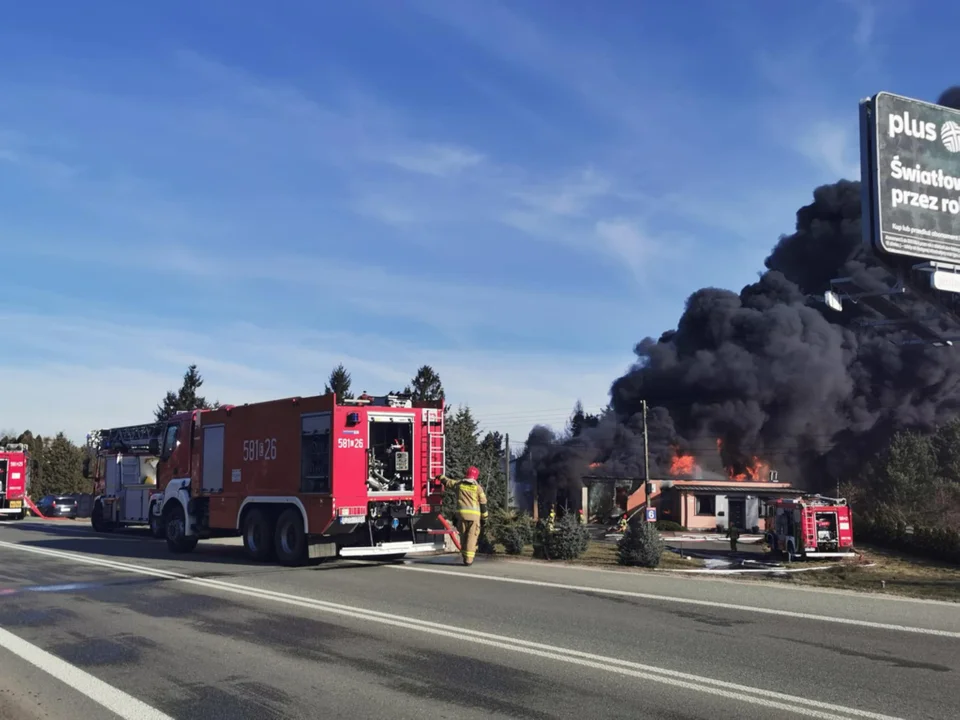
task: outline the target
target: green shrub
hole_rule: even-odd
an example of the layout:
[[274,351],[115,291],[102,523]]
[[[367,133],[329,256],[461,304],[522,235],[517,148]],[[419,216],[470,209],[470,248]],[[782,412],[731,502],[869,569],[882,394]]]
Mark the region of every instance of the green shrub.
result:
[[687,528],[676,522],[671,520],[657,520],[655,524],[657,529],[662,532],[680,532],[687,531]]
[[641,521],[632,523],[618,543],[618,563],[622,565],[655,568],[659,566],[661,556],[664,550],[664,543],[659,531],[653,523]]
[[568,514],[554,523],[553,533],[548,530],[546,521],[542,520],[538,522],[534,531],[533,544],[533,553],[536,558],[552,560],[571,560],[580,557],[586,550],[589,544],[589,534],[585,526],[579,524],[572,514]]
[[512,555],[518,555],[522,553],[525,547],[533,541],[533,528],[531,518],[525,514],[502,511],[501,520],[495,528],[495,535],[496,541],[503,545],[506,553]]
[[491,512],[489,518],[484,524],[484,528],[478,543],[478,551],[487,554],[493,554],[497,544],[503,545],[505,552],[511,555],[520,555],[526,546],[532,542],[533,536],[533,530],[530,517],[524,514],[510,511],[501,508],[497,508]]

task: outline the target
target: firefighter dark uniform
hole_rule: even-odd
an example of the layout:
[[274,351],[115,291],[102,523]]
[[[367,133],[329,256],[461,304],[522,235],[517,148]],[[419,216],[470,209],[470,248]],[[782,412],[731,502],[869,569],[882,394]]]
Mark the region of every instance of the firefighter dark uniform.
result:
[[458,530],[460,535],[461,549],[463,564],[467,566],[471,565],[475,558],[480,531],[480,525],[488,518],[487,499],[484,489],[478,482],[479,472],[478,467],[470,467],[467,471],[465,478],[461,480],[451,479],[443,475],[439,477],[445,486],[456,490],[457,498]]

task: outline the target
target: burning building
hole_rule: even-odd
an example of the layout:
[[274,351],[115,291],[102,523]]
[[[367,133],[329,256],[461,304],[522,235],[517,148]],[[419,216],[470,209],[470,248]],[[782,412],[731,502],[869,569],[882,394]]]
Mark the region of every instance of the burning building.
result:
[[[757,281],[735,291],[708,287],[692,292],[675,327],[635,345],[636,363],[610,386],[610,406],[587,425],[580,423],[573,437],[558,438],[545,426],[532,429],[520,470],[535,478],[542,503],[559,494],[578,498],[585,476],[603,476],[640,487],[645,479],[644,426],[647,439],[651,480],[664,479],[677,488],[736,482],[739,490],[751,489],[745,483],[770,483],[771,478],[804,491],[834,490],[841,480],[857,479],[898,430],[928,432],[960,415],[960,354],[954,349],[904,342],[910,335],[895,326],[864,323],[866,310],[855,307],[836,313],[825,306],[823,296],[837,277],[879,278],[887,274],[866,250],[861,237],[860,182],[843,180],[814,189],[812,202],[797,211],[794,232],[782,236],[764,262],[766,269]],[[906,296],[897,301],[911,314],[926,314],[926,310]],[[702,502],[698,513],[695,499],[689,519],[708,516],[709,501]],[[953,106],[960,92],[946,92],[939,102]]]

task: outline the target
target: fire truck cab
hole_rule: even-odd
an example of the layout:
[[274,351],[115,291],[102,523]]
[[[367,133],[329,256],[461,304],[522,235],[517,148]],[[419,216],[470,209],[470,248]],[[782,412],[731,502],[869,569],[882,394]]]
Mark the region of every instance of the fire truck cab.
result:
[[23,519],[26,514],[26,502],[29,491],[30,479],[30,456],[28,446],[22,443],[11,443],[0,447],[0,519]]
[[776,500],[767,507],[769,520],[766,540],[774,554],[783,556],[789,561],[811,557],[845,557],[854,556],[853,548],[852,511],[843,498],[832,498],[816,495],[807,497]]
[[394,558],[443,548],[440,516],[443,488],[436,479],[445,470],[444,408],[442,402],[417,402],[401,394],[341,400],[332,393],[175,414],[165,425],[159,444],[158,487],[163,489],[162,502],[153,506],[172,553],[193,551],[200,539],[240,534],[248,557],[261,561],[276,559],[283,565],[299,565],[311,558],[384,556]]
[[143,425],[120,427],[93,431],[87,435],[87,456],[84,461],[83,475],[94,482],[93,493],[95,497],[91,517],[92,528],[98,532],[109,532],[119,527],[149,525],[154,537],[162,537],[162,529],[157,523],[157,515],[150,510],[162,500],[162,493],[157,486],[158,445],[164,429],[163,422]]

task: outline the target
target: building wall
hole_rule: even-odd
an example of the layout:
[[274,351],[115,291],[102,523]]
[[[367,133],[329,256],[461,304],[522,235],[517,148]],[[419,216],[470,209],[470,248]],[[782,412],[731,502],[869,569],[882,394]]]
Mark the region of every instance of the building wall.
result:
[[715,530],[718,520],[716,513],[720,508],[719,497],[717,500],[717,507],[713,515],[696,515],[696,498],[694,493],[686,492],[681,492],[682,497],[683,515],[685,522],[683,523],[689,530]]
[[[715,495],[715,507],[713,515],[696,515],[696,492],[682,492],[683,515],[687,521],[683,524],[690,530],[716,530],[718,526],[724,531],[730,527],[730,497],[724,493]],[[765,519],[761,518],[759,512],[760,501],[757,496],[745,496],[745,528],[748,532],[756,525],[762,532],[765,527]]]

